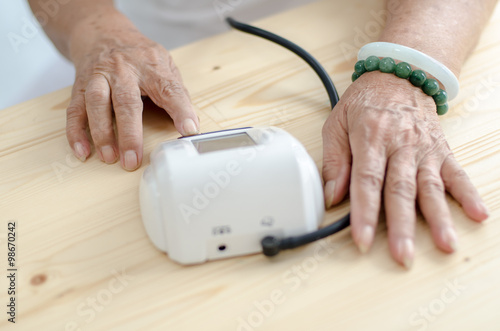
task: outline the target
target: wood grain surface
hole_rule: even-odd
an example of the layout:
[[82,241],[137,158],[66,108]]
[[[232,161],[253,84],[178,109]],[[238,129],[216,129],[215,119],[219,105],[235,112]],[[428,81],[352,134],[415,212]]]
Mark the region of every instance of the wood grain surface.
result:
[[[186,267],[178,265],[153,247],[146,234],[140,217],[138,187],[142,172],[149,163],[149,154],[158,143],[178,136],[168,115],[146,101],[144,116],[144,162],[139,170],[131,173],[122,170],[119,165],[105,165],[93,154],[84,164],[73,158],[65,136],[65,111],[70,99],[70,87],[0,111],[0,276],[0,330],[224,330],[500,330],[500,55],[500,12],[497,8],[476,49],[465,66],[460,78],[461,91],[448,114],[440,118],[450,146],[489,207],[491,216],[483,225],[469,221],[455,200],[448,199],[459,236],[459,251],[451,255],[440,252],[431,241],[428,227],[420,216],[416,229],[416,259],[412,269],[408,271],[396,264],[389,255],[386,229],[382,216],[373,248],[366,256],[359,253],[347,229],[332,237],[271,259],[256,255]],[[317,76],[296,56],[279,47],[255,37],[233,31],[172,51],[199,113],[203,131],[259,125],[275,125],[288,131],[303,143],[320,168],[322,153],[321,127],[329,112],[327,96]],[[364,43],[375,40],[381,29],[384,1],[351,1],[330,0],[319,2],[259,21],[258,25],[292,40],[307,49],[323,63],[342,94],[349,84],[356,52]],[[17,223],[17,316],[15,325],[7,321],[7,223],[13,221]],[[350,204],[345,203],[327,212],[324,224],[328,224],[347,212]]]

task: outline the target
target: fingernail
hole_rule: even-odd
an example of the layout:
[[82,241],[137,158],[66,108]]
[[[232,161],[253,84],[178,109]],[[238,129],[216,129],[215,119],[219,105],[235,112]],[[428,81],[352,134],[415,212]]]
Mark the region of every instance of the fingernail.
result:
[[407,269],[410,269],[413,263],[414,255],[414,244],[412,240],[408,238],[404,238],[406,239],[402,239],[398,242],[397,249],[397,255],[400,259],[400,260]]
[[329,180],[325,185],[325,190],[324,188],[325,196],[325,205],[326,209],[329,209],[332,205],[333,203],[335,186],[336,182],[333,180]]
[[366,225],[362,228],[360,235],[358,243],[358,247],[361,253],[364,254],[368,251],[370,247],[373,240],[374,234],[374,230],[372,226]]
[[199,133],[199,131],[195,124],[195,123],[192,119],[188,118],[184,120],[182,124],[183,132],[182,134],[185,135],[194,135]]
[[403,263],[405,267],[405,268],[410,269],[411,269],[413,262],[413,258],[406,257],[403,259]]
[[489,213],[488,209],[484,203],[482,202],[477,202],[476,205],[479,210],[487,217],[489,217]]
[[74,145],[75,156],[81,161],[84,162],[86,159],[86,154],[84,150],[84,148],[82,144],[78,142],[77,141]]
[[113,148],[111,146],[107,145],[101,148],[101,153],[103,157],[104,162],[108,163],[106,164],[111,164],[115,162],[116,160],[116,155]]
[[124,155],[124,167],[125,169],[130,171],[135,170],[138,166],[138,161],[137,154],[135,151],[131,150],[127,151],[126,151]]
[[458,242],[456,233],[454,229],[450,228],[446,228],[442,230],[441,237],[442,241],[448,245],[452,250],[453,252],[457,251],[458,247]]

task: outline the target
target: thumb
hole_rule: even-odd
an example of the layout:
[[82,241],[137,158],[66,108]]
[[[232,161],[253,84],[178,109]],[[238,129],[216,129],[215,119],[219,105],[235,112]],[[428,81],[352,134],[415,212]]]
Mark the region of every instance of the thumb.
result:
[[346,115],[339,107],[335,107],[325,123],[322,133],[323,137],[323,168],[322,172],[325,185],[324,191],[325,199],[325,206],[327,209],[343,200],[348,191],[351,167],[351,154],[348,135],[346,126],[341,124],[346,122],[341,118]]

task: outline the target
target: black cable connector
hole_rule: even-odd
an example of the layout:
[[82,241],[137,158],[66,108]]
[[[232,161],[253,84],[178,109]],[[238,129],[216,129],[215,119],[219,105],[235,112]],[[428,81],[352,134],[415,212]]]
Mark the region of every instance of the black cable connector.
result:
[[[339,100],[337,91],[332,81],[327,72],[319,62],[310,54],[302,48],[294,43],[268,31],[242,23],[228,17],[226,20],[230,26],[243,32],[258,36],[278,44],[293,52],[310,65],[320,78],[328,94],[331,106],[332,110]],[[263,250],[263,254],[269,257],[277,255],[282,250],[294,248],[310,243],[334,234],[344,229],[350,225],[350,213],[330,225],[304,235],[284,238],[279,238],[272,236],[266,236],[261,241],[261,245]]]
[[266,236],[261,241],[261,245],[263,249],[263,254],[269,257],[277,255],[282,250],[290,249],[298,247],[318,240],[334,234],[346,228],[350,225],[350,214],[347,215],[335,222],[316,231],[303,235],[280,239],[273,236]]

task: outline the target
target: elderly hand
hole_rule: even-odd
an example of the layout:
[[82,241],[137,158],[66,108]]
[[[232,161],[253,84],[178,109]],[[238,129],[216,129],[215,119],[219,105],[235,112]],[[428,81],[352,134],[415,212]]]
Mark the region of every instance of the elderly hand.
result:
[[[72,93],[72,99],[67,111],[67,138],[76,156],[83,161],[90,155],[90,143],[86,132],[88,126],[97,154],[101,160],[107,163],[115,163],[119,156],[123,168],[127,170],[136,170],[142,162],[142,113],[143,107],[141,96],[149,96],[155,104],[164,109],[171,116],[178,131],[183,135],[197,134],[199,130],[199,121],[191,102],[187,91],[183,85],[181,76],[170,55],[162,46],[145,37],[121,14],[113,11],[107,15],[100,14],[92,16],[77,25],[72,33],[70,43],[70,56],[76,67],[76,78]],[[116,119],[116,137],[113,125],[113,112]]]
[[488,216],[487,210],[475,188],[452,154],[441,128],[433,99],[407,81],[390,74],[385,74],[377,71],[364,74],[349,87],[325,123],[323,130],[324,151],[323,174],[325,185],[325,201],[327,208],[342,201],[349,188],[350,194],[352,235],[361,252],[366,252],[373,243],[375,230],[383,197],[388,228],[388,236],[390,251],[394,259],[409,268],[414,258],[414,230],[416,218],[416,201],[429,225],[434,242],[442,250],[450,253],[457,249],[457,238],[445,196],[445,189],[460,203],[469,217],[478,222],[485,220]]

